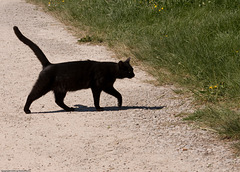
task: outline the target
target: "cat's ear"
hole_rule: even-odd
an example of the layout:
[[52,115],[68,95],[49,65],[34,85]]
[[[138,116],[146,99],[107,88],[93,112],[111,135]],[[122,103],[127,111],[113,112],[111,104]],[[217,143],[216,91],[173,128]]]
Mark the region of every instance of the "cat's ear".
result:
[[119,67],[121,68],[124,64],[124,62],[123,61],[119,61],[118,64]]
[[124,62],[129,63],[130,61],[130,57]]

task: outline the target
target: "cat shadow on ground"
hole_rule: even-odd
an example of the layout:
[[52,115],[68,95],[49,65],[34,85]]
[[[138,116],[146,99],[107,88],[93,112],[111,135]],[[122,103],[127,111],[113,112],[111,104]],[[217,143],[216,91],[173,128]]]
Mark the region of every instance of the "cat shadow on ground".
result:
[[[138,109],[153,110],[158,110],[163,108],[166,106],[162,106],[156,107],[158,106],[153,107],[141,106],[123,106],[120,108],[116,106],[111,106],[113,107],[104,107],[104,111],[119,111],[131,109]],[[96,111],[95,107],[89,107],[81,105],[76,105],[74,106],[78,108],[74,109],[79,112],[83,112]]]
[[[167,106],[155,106],[151,107],[147,106],[123,106],[120,108],[116,106],[113,106],[109,107],[104,107],[104,111],[120,111],[132,109],[136,109],[151,110],[158,110],[162,109]],[[97,112],[95,108],[96,107],[90,107],[82,105],[76,104],[78,105],[74,105],[75,109],[74,113],[75,112]],[[54,113],[67,112],[64,110],[56,110],[58,111],[53,111],[37,112],[31,112],[34,113]]]

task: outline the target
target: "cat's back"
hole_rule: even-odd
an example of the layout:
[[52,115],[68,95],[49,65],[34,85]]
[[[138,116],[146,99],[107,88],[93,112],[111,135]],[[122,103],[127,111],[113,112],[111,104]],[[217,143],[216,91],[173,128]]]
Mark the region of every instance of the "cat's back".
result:
[[92,66],[96,64],[98,62],[94,61],[87,60],[85,61],[74,61],[66,62],[55,64],[57,68],[66,68],[70,70],[74,70],[76,67],[76,69],[81,68],[87,68]]
[[54,64],[50,65],[48,69],[47,67],[46,70],[50,70],[57,74],[64,73],[66,73],[64,74],[71,72],[69,73],[75,72],[73,73],[90,70],[95,64],[95,62],[93,61],[72,61],[70,62],[66,62]]
[[118,63],[110,62],[101,62],[89,60],[85,60],[87,61],[78,61],[66,62],[54,64],[52,64],[45,68],[42,72],[51,74],[57,76],[55,75],[62,76],[62,75],[70,77],[71,76],[73,77],[77,75],[78,76],[87,77],[91,75],[92,78],[94,74],[95,75],[107,75],[111,73],[116,70],[116,64]]
[[101,62],[89,60],[85,60],[87,61],[77,61],[67,62],[55,64],[56,65],[55,67],[59,70],[75,71],[75,72],[80,70],[83,71],[104,71],[108,69],[115,68],[116,64],[117,63],[111,62]]

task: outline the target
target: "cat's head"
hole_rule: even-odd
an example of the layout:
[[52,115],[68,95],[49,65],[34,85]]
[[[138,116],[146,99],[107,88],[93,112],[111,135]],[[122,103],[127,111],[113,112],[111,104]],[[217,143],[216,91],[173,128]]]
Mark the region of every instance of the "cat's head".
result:
[[135,75],[133,71],[133,69],[131,65],[130,64],[130,58],[127,59],[127,60],[123,62],[124,61],[119,61],[118,65],[119,69],[119,73],[118,78],[122,79],[123,78],[133,78]]

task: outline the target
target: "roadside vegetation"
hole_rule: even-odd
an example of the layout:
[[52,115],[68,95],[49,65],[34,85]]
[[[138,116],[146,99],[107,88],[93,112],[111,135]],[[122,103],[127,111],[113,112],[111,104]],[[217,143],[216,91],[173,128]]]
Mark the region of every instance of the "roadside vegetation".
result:
[[125,56],[132,55],[143,64],[148,67],[150,72],[155,75],[160,84],[173,83],[177,83],[191,91],[196,97],[206,108],[199,110],[185,119],[197,121],[212,128],[217,131],[226,138],[235,139],[240,139],[240,113],[237,111],[240,107],[240,19],[240,4],[239,0],[29,0],[29,1],[40,4],[60,18],[65,22],[75,27],[86,31],[87,34],[79,38],[79,42],[91,42],[104,43],[113,48],[118,53]]

